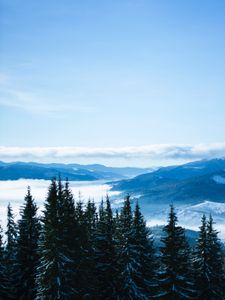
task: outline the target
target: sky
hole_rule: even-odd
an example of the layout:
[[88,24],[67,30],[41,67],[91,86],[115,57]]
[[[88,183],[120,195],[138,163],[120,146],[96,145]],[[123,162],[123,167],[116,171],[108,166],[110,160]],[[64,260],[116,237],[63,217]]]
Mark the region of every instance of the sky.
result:
[[189,160],[221,156],[225,156],[225,141],[224,137],[225,115],[225,0],[189,0],[113,0],[109,1],[97,0],[53,0],[0,0],[0,160],[11,161],[15,160],[54,161],[88,163],[98,162],[110,165],[137,165],[146,166],[178,163]]

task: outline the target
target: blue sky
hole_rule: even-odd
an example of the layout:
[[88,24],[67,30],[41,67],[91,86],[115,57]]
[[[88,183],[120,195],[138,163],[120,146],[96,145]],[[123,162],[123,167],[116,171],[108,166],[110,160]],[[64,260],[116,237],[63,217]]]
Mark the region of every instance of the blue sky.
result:
[[[45,147],[85,147],[85,149],[117,149],[122,155],[112,162],[109,157],[104,162],[110,164],[128,164],[123,155],[122,147],[142,147],[146,145],[202,145],[211,149],[213,145],[224,142],[225,112],[225,1],[191,0],[187,1],[163,0],[158,1],[142,0],[85,1],[1,0],[0,75],[0,144],[5,147]],[[129,164],[151,164],[147,156],[129,160]],[[91,162],[98,158],[86,156],[77,160]],[[156,164],[161,161],[158,156]]]

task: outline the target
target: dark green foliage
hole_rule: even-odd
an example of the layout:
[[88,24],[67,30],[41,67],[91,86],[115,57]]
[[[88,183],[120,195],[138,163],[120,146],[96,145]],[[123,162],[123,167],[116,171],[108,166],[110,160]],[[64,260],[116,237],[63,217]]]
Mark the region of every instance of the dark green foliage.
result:
[[192,275],[190,271],[191,260],[190,259],[190,250],[185,237],[184,229],[177,225],[177,217],[174,211],[173,205],[171,206],[168,223],[164,228],[166,235],[162,240],[164,245],[161,249],[161,260],[162,264],[159,276],[159,299],[174,300],[193,299],[194,294],[193,285],[191,281]]
[[106,300],[107,299],[116,299],[117,295],[117,278],[118,274],[117,263],[116,251],[114,235],[114,223],[112,211],[110,203],[108,196],[107,195],[106,202],[106,207],[104,207],[103,201],[100,206],[99,213],[99,219],[96,227],[95,234],[94,242],[95,248],[95,276],[97,280],[96,287],[96,294],[98,295],[98,299]]
[[147,299],[155,294],[156,264],[156,259],[155,252],[153,244],[153,239],[150,231],[147,227],[142,214],[141,214],[139,205],[137,203],[135,208],[133,224],[134,244],[133,246],[135,254],[136,264],[136,273],[134,274],[134,278],[137,286],[142,292],[142,298]]
[[40,230],[40,224],[39,220],[37,216],[37,209],[36,205],[30,192],[30,188],[28,187],[27,195],[25,197],[25,203],[21,211],[21,218],[18,223],[19,234],[18,237],[18,252],[17,257],[20,270],[20,281],[18,294],[17,299],[30,300],[34,299],[36,295],[37,289],[35,281],[36,274],[36,270],[38,266],[39,257],[38,252],[38,245]]
[[5,260],[6,274],[6,283],[7,295],[7,299],[17,299],[18,287],[19,279],[20,277],[19,272],[19,268],[17,258],[17,239],[18,235],[16,223],[14,222],[14,218],[11,206],[10,207],[10,203],[8,206],[7,215],[7,221],[6,242]]
[[153,241],[149,237],[149,232],[146,227],[146,225],[140,212],[138,204],[136,207],[134,217],[133,217],[131,208],[130,197],[129,194],[125,200],[124,205],[121,211],[119,222],[120,233],[119,237],[120,241],[119,248],[119,262],[121,273],[121,282],[119,294],[119,299],[149,299],[154,276],[154,266],[153,259],[154,261]]
[[196,284],[198,292],[198,296],[197,299],[202,300],[219,300],[224,299],[224,284],[225,280],[224,273],[224,264],[221,246],[220,242],[217,235],[217,231],[213,227],[213,220],[211,215],[207,223],[205,215],[203,215],[202,220],[202,224],[200,228],[200,233],[196,249],[195,256],[195,260],[194,265],[196,273]]
[[212,217],[208,220],[203,216],[196,248],[193,253],[186,240],[184,229],[177,225],[177,217],[172,205],[170,210],[168,223],[163,230],[165,235],[161,240],[163,244],[159,252],[155,252],[151,233],[147,227],[137,203],[133,213],[129,194],[125,199],[122,209],[113,213],[108,195],[101,204],[98,213],[93,201],[89,200],[84,207],[81,197],[75,205],[72,193],[67,182],[63,186],[61,179],[51,181],[40,225],[37,215],[37,208],[31,195],[29,187],[21,212],[21,216],[17,227],[13,217],[12,208],[8,205],[8,218],[5,248],[2,244],[2,237],[0,231],[0,300],[80,300],[84,299],[103,300],[144,300],[151,299],[174,300],[192,299],[199,300],[224,300],[224,258],[220,241],[217,236]]
[[59,231],[59,220],[58,215],[59,213],[58,204],[57,185],[55,180],[53,180],[49,188],[48,195],[46,200],[43,220],[43,227],[41,235],[40,248],[40,256],[41,254],[40,264],[38,268],[38,274],[37,278],[38,290],[37,299],[45,300],[50,299],[63,299],[61,287],[62,277],[61,270],[62,264],[60,256],[59,247],[60,242]]
[[206,217],[204,214],[202,218],[202,223],[200,227],[200,231],[197,245],[195,253],[194,265],[195,269],[196,277],[196,284],[198,292],[198,298],[201,299],[206,299],[209,287],[208,276],[208,270],[207,263],[208,259],[207,240],[207,224]]
[[224,270],[224,258],[222,253],[222,249],[220,240],[218,238],[218,232],[213,228],[213,224],[214,224],[211,214],[208,222],[207,225],[207,238],[209,253],[209,261],[208,261],[211,278],[210,286],[211,292],[211,299],[215,299],[216,300],[224,298],[225,294],[224,295],[225,287],[225,277],[223,272]]
[[73,250],[73,245],[69,245],[69,233],[74,234],[70,231],[73,225],[65,221],[66,215],[71,219],[70,213],[68,211],[68,207],[72,208],[72,201],[68,187],[68,185],[64,192],[61,180],[58,181],[58,186],[55,180],[53,180],[49,189],[48,196],[46,200],[43,221],[43,229],[40,246],[41,257],[37,280],[38,286],[38,294],[37,299],[45,300],[56,299],[72,299],[75,297],[76,291],[73,286],[74,271]]
[[63,281],[64,280],[63,284],[64,290],[64,294],[68,293],[71,289],[72,293],[67,296],[67,299],[72,299],[69,297],[76,297],[79,293],[79,287],[77,281],[79,280],[78,273],[78,269],[80,261],[81,249],[80,250],[78,231],[78,226],[77,221],[75,217],[75,208],[73,196],[71,191],[69,188],[69,182],[65,182],[65,187],[62,193],[60,201],[62,201],[62,212],[60,218],[60,225],[61,231],[60,238],[62,242],[61,247],[61,254],[64,261],[64,270],[65,272],[63,276]]
[[[94,238],[97,222],[97,213],[94,201],[89,200],[87,204],[83,213],[81,214],[82,218],[80,223],[81,227],[79,231],[82,238],[82,242],[81,246],[82,252],[80,259],[80,270],[79,270],[81,277],[81,291],[82,295],[94,295],[95,293],[96,280],[95,275],[95,261],[94,242]],[[83,231],[80,230],[83,229]]]
[[5,256],[5,251],[3,245],[2,229],[0,225],[0,300],[4,300],[8,298],[7,295],[7,291],[8,293],[6,286],[7,281],[6,280],[6,273]]
[[133,219],[129,194],[125,199],[123,207],[122,207],[118,222],[117,228],[118,232],[118,258],[120,274],[121,274],[119,295],[119,299],[134,299],[137,295],[136,285],[133,278],[133,263],[135,263],[134,257],[133,246],[133,233],[132,229]]

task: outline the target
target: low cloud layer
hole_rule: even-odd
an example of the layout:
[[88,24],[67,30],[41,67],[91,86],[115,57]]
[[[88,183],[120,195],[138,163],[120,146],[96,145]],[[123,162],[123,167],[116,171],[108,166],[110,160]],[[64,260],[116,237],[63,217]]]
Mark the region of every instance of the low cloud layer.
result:
[[146,159],[150,160],[154,159],[159,160],[172,160],[176,161],[181,160],[191,160],[207,158],[221,157],[225,156],[225,143],[219,143],[215,144],[199,144],[195,145],[169,144],[159,144],[131,147],[59,147],[10,147],[0,146],[0,160],[5,161],[13,161],[18,160],[22,161],[53,162],[75,162],[81,159],[91,159],[95,162],[104,159],[123,159],[127,160],[138,159]]

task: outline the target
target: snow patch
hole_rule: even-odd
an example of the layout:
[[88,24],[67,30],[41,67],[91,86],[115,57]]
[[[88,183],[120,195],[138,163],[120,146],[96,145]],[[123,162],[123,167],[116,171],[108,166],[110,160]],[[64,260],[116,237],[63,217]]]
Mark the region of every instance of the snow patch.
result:
[[225,178],[219,175],[215,175],[211,178],[218,184],[225,184]]
[[203,169],[206,167],[202,166],[185,166],[182,168],[187,169]]
[[225,214],[225,203],[221,203],[208,201],[205,201],[201,203],[190,207],[189,210],[195,211],[199,211],[205,213],[217,214]]

